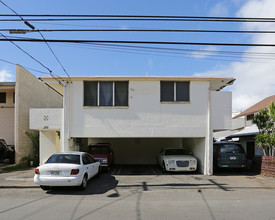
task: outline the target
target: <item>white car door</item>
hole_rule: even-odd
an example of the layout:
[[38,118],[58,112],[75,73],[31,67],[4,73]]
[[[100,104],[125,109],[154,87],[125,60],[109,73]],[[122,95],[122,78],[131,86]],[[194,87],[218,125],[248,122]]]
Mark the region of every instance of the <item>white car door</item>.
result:
[[90,179],[93,175],[92,176],[92,171],[89,159],[88,158],[85,153],[84,155],[83,153],[82,158],[84,170],[84,173],[85,171],[88,175],[88,179]]
[[97,174],[98,170],[98,164],[93,157],[88,154],[86,154],[87,159],[89,162],[89,169],[91,177],[95,176]]

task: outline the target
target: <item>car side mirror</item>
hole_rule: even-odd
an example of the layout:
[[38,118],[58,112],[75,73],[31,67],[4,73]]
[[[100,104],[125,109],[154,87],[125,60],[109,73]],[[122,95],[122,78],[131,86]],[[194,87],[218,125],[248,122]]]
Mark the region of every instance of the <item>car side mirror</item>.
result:
[[165,154],[161,153],[159,154],[163,156]]

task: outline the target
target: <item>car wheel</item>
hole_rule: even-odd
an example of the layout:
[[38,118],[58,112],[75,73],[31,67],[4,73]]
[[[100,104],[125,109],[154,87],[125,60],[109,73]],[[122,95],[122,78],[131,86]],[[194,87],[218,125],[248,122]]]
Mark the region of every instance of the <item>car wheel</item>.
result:
[[101,167],[99,165],[98,169],[98,173],[97,171],[96,177],[99,177],[101,173]]
[[40,187],[41,189],[47,191],[45,190],[50,190],[50,186],[48,186],[40,185]]
[[85,174],[83,178],[82,182],[79,188],[81,189],[79,190],[85,190],[87,186],[87,175]]
[[163,160],[162,166],[163,167],[161,167],[163,172],[166,172],[166,169],[164,161]]

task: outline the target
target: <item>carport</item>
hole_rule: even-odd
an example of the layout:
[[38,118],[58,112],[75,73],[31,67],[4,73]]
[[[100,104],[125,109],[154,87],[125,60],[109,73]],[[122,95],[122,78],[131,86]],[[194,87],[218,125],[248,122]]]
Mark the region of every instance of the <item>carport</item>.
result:
[[79,150],[82,151],[88,151],[88,144],[106,143],[110,143],[114,156],[114,164],[117,165],[157,165],[157,156],[162,148],[184,148],[191,153],[197,158],[198,162],[198,172],[203,173],[204,164],[205,158],[205,138],[83,138],[79,139],[76,139],[80,147]]

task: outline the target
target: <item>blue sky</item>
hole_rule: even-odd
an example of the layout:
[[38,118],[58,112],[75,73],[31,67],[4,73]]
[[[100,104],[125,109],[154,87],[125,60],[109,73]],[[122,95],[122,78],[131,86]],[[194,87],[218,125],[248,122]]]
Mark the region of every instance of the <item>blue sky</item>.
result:
[[[124,75],[146,76],[199,76],[236,77],[236,83],[228,89],[233,91],[233,109],[238,111],[243,110],[263,98],[275,94],[274,85],[275,79],[273,75],[274,63],[263,63],[243,57],[224,57],[216,51],[233,51],[272,52],[270,48],[259,49],[255,48],[222,47],[212,46],[173,46],[173,48],[191,50],[208,50],[213,51],[200,55],[191,51],[184,54],[126,50],[97,45],[85,46],[51,43],[52,48],[67,71],[72,76]],[[219,16],[274,17],[275,0],[198,0],[194,1],[180,0],[154,0],[124,1],[120,0],[82,1],[52,1],[16,0],[10,1],[2,0],[19,14],[104,14],[147,15],[201,16]],[[274,43],[274,37],[261,35],[209,33],[165,33],[109,32],[44,33],[45,39],[75,39],[149,41],[209,42],[240,43]],[[133,28],[153,29],[157,28],[168,29],[205,29],[228,30],[275,30],[274,24],[252,24],[205,22],[147,22],[125,21],[59,22],[54,23],[48,22],[29,22],[38,29],[73,28],[118,28],[122,29]],[[44,43],[38,43],[18,42],[17,44],[53,71],[55,75],[64,76],[65,74],[60,66]],[[44,68],[31,59],[9,42],[0,42],[1,53],[0,58],[30,68],[47,72]],[[10,81],[15,80],[15,66],[4,62],[0,61],[0,81]],[[28,28],[23,22],[0,22],[1,29],[9,28]],[[1,14],[11,14],[13,13],[0,3]],[[14,35],[25,37],[41,38],[38,33],[29,33],[25,35]],[[30,70],[32,74],[43,77],[49,75]],[[1,32],[7,36],[12,36],[7,32]],[[264,91],[254,88],[256,87],[264,88]]]

